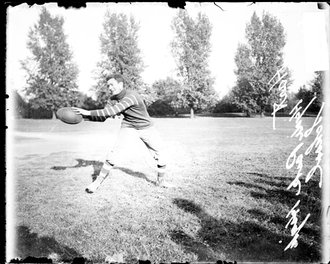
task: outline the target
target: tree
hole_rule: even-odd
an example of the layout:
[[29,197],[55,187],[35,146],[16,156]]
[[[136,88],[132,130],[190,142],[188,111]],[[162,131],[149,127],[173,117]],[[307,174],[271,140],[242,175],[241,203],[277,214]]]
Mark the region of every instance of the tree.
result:
[[292,91],[288,93],[287,107],[286,107],[285,111],[288,113],[290,113],[293,108],[294,108],[297,103],[298,103],[299,99],[297,99],[297,93],[296,93]]
[[[283,57],[283,49],[286,42],[286,38],[283,26],[275,17],[268,13],[263,13],[261,20],[254,12],[249,23],[247,25],[245,30],[247,42],[246,44],[239,43],[235,58],[236,68],[235,73],[237,77],[236,85],[233,90],[236,105],[249,115],[253,112],[259,112],[262,116],[267,106],[275,102],[279,97],[280,91],[277,89],[270,90],[270,82],[274,75],[284,66]],[[283,67],[287,75],[284,77],[287,82],[288,87],[291,83],[291,74],[288,68]]]
[[13,113],[14,117],[19,118],[25,118],[27,115],[28,109],[28,105],[19,93],[15,90],[13,90],[11,95],[13,99],[14,106],[13,111],[14,109]]
[[172,51],[177,63],[178,72],[183,84],[183,88],[177,96],[183,107],[189,107],[191,110],[191,117],[194,117],[194,110],[203,110],[210,106],[215,105],[216,101],[216,94],[213,88],[214,79],[211,76],[208,66],[208,60],[211,49],[210,40],[212,28],[208,18],[199,12],[195,20],[189,16],[185,10],[180,10],[172,22],[172,28],[175,32],[175,36],[172,42]]
[[78,100],[77,107],[79,107],[87,110],[91,110],[95,109],[102,108],[102,106],[98,104],[98,102],[93,99],[93,98],[82,92],[79,92],[78,96]]
[[310,82],[311,88],[313,93],[317,98],[315,101],[316,106],[320,109],[324,99],[323,90],[323,86],[324,72],[322,71],[317,71],[316,70],[314,79]]
[[180,107],[180,102],[178,102],[178,93],[180,93],[182,89],[182,86],[180,82],[172,78],[168,77],[166,79],[162,80],[155,81],[152,86],[152,89],[155,93],[156,98],[160,100],[164,101],[171,105],[171,107],[176,108]]
[[213,111],[215,113],[228,113],[239,112],[239,110],[236,105],[236,104],[233,103],[234,99],[233,98],[233,92],[231,91],[223,97],[216,105]]
[[[301,98],[302,100],[302,101],[300,105],[301,106],[304,108],[306,107],[313,98],[314,97],[314,93],[308,88],[304,85],[301,87],[300,87],[296,95],[296,99],[299,101]],[[312,107],[311,105],[308,109],[310,111]]]
[[310,106],[309,105],[308,111],[313,112],[317,112],[320,110],[323,100],[323,93],[322,89],[323,85],[323,74],[325,74],[321,71],[316,71],[315,75],[313,80],[309,82],[309,87],[304,86],[300,87],[298,91],[295,96],[297,101],[301,99],[303,100],[302,101],[300,105],[304,108],[309,104],[314,97],[316,97],[316,98]]
[[73,105],[77,102],[77,87],[78,68],[72,61],[72,53],[66,41],[66,36],[63,31],[64,20],[61,16],[52,17],[45,7],[43,8],[40,15],[39,20],[29,32],[27,46],[33,55],[22,62],[22,66],[26,71],[28,76],[27,81],[27,85],[25,89],[26,95],[30,98],[29,103],[33,109],[39,109],[52,110],[54,119],[56,110],[61,107]]
[[108,74],[119,73],[124,77],[124,85],[129,89],[138,90],[143,93],[150,93],[147,85],[142,82],[141,75],[144,67],[138,46],[138,34],[139,26],[131,15],[130,19],[123,13],[118,14],[107,11],[105,15],[105,19],[103,25],[103,33],[100,35],[102,59],[98,62],[97,79],[97,83],[93,88],[96,92],[97,100],[104,105],[109,100],[111,95],[106,84],[106,78]]
[[178,99],[178,94],[182,89],[181,83],[173,78],[167,77],[168,78],[155,81],[152,85],[151,90],[153,91],[155,100],[148,109],[149,113],[153,115],[162,115],[177,114],[177,110],[181,104]]

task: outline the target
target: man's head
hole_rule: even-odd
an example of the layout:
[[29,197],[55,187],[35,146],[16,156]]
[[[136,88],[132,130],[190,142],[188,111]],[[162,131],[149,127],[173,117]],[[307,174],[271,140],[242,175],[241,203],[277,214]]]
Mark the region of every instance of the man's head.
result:
[[117,74],[112,74],[107,77],[107,82],[108,86],[111,91],[113,95],[117,95],[118,94],[123,90],[124,86],[124,80],[122,76],[123,75]]

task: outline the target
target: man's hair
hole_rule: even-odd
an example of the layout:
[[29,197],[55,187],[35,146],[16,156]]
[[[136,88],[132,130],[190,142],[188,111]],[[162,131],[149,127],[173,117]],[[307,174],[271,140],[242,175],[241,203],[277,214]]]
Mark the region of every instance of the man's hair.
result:
[[111,79],[114,79],[118,82],[123,82],[124,84],[124,79],[122,75],[120,74],[111,74],[110,76],[109,74],[106,78],[107,81]]

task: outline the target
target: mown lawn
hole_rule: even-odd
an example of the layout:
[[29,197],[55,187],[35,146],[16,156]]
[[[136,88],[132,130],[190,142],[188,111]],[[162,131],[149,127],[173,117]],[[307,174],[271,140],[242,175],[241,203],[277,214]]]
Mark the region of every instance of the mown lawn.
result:
[[[66,125],[57,120],[16,120],[12,140],[12,167],[10,176],[15,184],[15,220],[17,239],[15,256],[22,258],[48,256],[59,261],[80,256],[96,262],[103,262],[107,259],[128,262],[138,259],[147,259],[153,262],[213,261],[218,260],[235,261],[319,261],[321,249],[320,241],[321,233],[320,225],[321,191],[317,174],[306,184],[303,180],[300,196],[295,195],[296,189],[286,190],[298,171],[294,168],[288,171],[285,167],[286,159],[299,142],[290,137],[295,125],[286,118],[277,118],[277,130],[272,130],[272,118],[224,118],[198,117],[193,120],[186,118],[155,118],[155,125],[166,142],[168,158],[168,181],[175,187],[166,189],[154,186],[156,175],[151,158],[141,144],[133,139],[125,145],[126,152],[112,174],[95,194],[88,194],[83,190],[99,172],[108,147],[114,142],[119,123],[114,120],[98,123],[85,122],[78,125]],[[298,225],[309,212],[311,216],[300,232],[298,248],[283,251],[291,240],[290,227],[284,228],[289,219],[285,217],[298,200],[302,201],[299,206]],[[304,174],[315,165],[315,155],[304,158]],[[303,124],[307,129],[313,124],[314,118],[303,118]],[[315,133],[304,139],[307,147],[315,139]]]

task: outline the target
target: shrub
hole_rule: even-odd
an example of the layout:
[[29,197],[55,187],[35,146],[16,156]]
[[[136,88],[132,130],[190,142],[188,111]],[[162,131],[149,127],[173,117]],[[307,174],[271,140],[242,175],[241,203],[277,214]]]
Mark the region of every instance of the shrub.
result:
[[173,115],[175,114],[175,110],[173,108],[170,104],[166,102],[161,100],[157,100],[148,107],[148,111],[151,116],[160,116]]
[[218,102],[215,107],[213,111],[215,113],[228,113],[237,112],[241,112],[241,109],[238,108],[237,105],[234,104],[233,101],[230,96],[227,95]]

